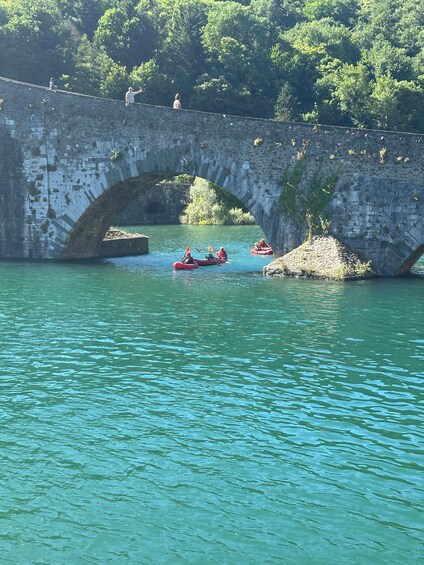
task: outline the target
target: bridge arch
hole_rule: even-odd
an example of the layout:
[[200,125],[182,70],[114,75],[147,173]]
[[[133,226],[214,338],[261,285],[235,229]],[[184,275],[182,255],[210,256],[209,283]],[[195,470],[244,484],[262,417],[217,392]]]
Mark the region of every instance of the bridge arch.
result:
[[[60,258],[66,260],[98,257],[101,243],[106,232],[118,214],[139,196],[153,189],[162,181],[183,174],[200,177],[227,190],[242,202],[252,214],[259,225],[264,222],[265,211],[261,204],[251,199],[251,191],[258,181],[254,175],[250,175],[243,186],[247,193],[242,191],[236,164],[223,154],[214,154],[210,157],[201,160],[200,167],[198,158],[191,161],[187,155],[192,155],[193,151],[189,146],[172,148],[164,154],[160,152],[154,153],[147,160],[139,159],[137,152],[123,156],[108,166],[103,177],[99,177],[96,185],[90,184],[91,201],[88,206],[82,205],[77,208],[83,211],[80,216],[74,220],[74,224],[64,243]],[[113,184],[117,178],[122,179]]]

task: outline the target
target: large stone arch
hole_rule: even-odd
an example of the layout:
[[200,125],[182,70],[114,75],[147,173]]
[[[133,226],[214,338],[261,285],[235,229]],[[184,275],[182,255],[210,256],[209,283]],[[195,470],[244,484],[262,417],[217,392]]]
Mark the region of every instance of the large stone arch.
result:
[[62,237],[66,234],[62,248],[56,259],[84,259],[97,257],[104,235],[119,212],[140,195],[152,189],[162,181],[183,174],[199,177],[224,188],[240,200],[252,214],[260,225],[271,225],[274,220],[274,214],[272,208],[267,211],[261,202],[253,197],[254,187],[259,181],[253,173],[246,176],[246,170],[240,167],[226,155],[217,153],[203,155],[200,159],[195,153],[197,149],[187,145],[183,147],[177,146],[165,152],[153,151],[148,159],[139,159],[138,155],[132,156],[123,156],[108,165],[104,172],[90,188],[90,192],[82,195],[83,200],[90,199],[90,203],[75,207],[83,212],[70,223],[68,216],[54,219],[55,225],[61,227]]

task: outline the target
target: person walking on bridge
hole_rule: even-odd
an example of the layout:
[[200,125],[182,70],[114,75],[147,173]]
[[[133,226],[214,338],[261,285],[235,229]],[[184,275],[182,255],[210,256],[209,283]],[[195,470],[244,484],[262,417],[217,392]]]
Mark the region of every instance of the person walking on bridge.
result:
[[144,90],[140,88],[139,90],[135,91],[134,91],[132,87],[129,87],[128,90],[125,95],[125,105],[128,106],[131,104],[133,104],[135,101],[134,95],[144,92]]
[[173,104],[173,108],[176,109],[182,109],[182,107],[180,99],[180,95],[177,93],[175,96],[175,98]]

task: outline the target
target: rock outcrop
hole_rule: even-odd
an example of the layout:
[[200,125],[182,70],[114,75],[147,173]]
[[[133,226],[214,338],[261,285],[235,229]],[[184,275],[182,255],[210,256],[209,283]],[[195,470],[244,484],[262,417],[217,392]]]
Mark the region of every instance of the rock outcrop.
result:
[[262,270],[266,276],[285,276],[326,279],[341,281],[367,278],[376,276],[369,263],[365,263],[352,251],[342,243],[332,236],[316,236],[285,255],[274,260]]

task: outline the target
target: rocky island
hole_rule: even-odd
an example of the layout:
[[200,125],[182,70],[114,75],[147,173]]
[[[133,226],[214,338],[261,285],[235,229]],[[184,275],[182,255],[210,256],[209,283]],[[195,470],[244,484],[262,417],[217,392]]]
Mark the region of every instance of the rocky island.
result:
[[287,254],[276,259],[263,268],[263,273],[268,276],[288,276],[300,278],[308,278],[327,279],[341,281],[369,278],[377,276],[373,271],[370,264],[362,262],[356,253],[332,236],[315,236]]

